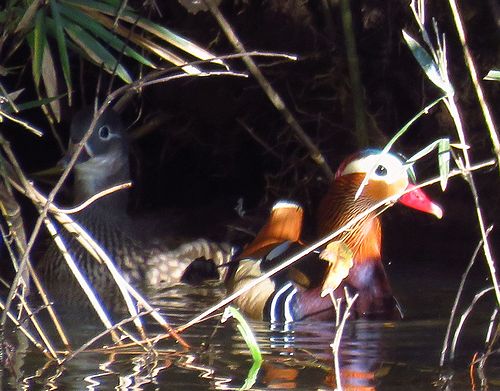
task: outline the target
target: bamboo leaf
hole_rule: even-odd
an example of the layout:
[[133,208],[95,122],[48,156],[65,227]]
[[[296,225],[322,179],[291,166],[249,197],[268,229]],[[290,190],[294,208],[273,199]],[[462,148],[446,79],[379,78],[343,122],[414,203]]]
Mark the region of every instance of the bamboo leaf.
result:
[[[176,34],[170,30],[147,19],[141,17],[132,11],[130,7],[126,7],[120,14],[120,19],[129,23],[135,24],[142,29],[156,36],[166,42],[201,60],[208,60],[212,59],[216,56],[190,41]],[[103,3],[91,0],[63,0],[64,3],[76,6],[84,10],[95,11],[112,16],[116,16],[117,10],[116,6]],[[224,65],[221,60],[215,60],[212,62]]]
[[114,49],[121,53],[122,52],[126,55],[143,64],[152,68],[156,68],[154,64],[134,50],[114,34],[97,22],[87,14],[79,10],[78,8],[65,5],[61,5],[60,8],[61,14],[65,16],[69,20],[71,20],[90,32],[95,36],[110,45]]
[[443,139],[439,140],[438,149],[438,157],[440,176],[440,183],[442,191],[445,191],[447,185],[448,177],[450,169],[450,142],[448,138]]
[[32,25],[33,20],[36,16],[38,9],[42,6],[43,0],[37,0],[32,2],[26,10],[18,24],[14,32],[14,35],[19,34],[30,29]]
[[413,55],[429,79],[431,81],[439,88],[443,90],[447,95],[450,90],[449,84],[444,81],[440,74],[438,66],[432,58],[428,53],[419,43],[403,30],[403,36],[407,45],[410,49]]
[[69,104],[71,105],[71,93],[72,89],[71,76],[71,71],[70,69],[68,52],[66,43],[66,39],[64,33],[63,22],[59,10],[59,6],[55,0],[49,0],[50,5],[53,19],[54,23],[55,35],[57,43],[59,54],[59,59],[60,59],[64,77],[66,84],[68,95]]
[[[389,151],[399,138],[403,136],[408,130],[411,125],[419,118],[423,115],[428,113],[430,109],[442,100],[446,98],[446,94],[432,102],[424,108],[407,122],[389,141],[382,150],[381,157]],[[355,200],[358,199],[367,183],[369,179],[373,174],[378,165],[378,161],[370,171],[365,177],[359,187],[355,195]]]
[[[45,45],[43,57],[42,76],[47,96],[54,97],[58,95],[58,82],[57,75],[51,49],[49,45]],[[50,106],[55,117],[58,123],[61,119],[61,111],[60,102],[58,99],[50,100]]]
[[406,164],[410,165],[410,167],[417,161],[423,157],[427,155],[436,149],[438,150],[438,159],[440,175],[440,181],[441,187],[443,191],[446,189],[448,177],[450,169],[450,142],[448,138],[442,138],[444,139],[439,139],[433,142],[415,154],[407,160]]
[[427,146],[415,154],[407,160],[406,164],[412,164],[414,163],[434,150],[438,146],[442,139],[438,139]]
[[66,94],[62,94],[57,96],[47,98],[39,99],[32,101],[26,102],[19,104],[18,105],[19,111],[27,110],[40,107],[45,104],[49,104],[54,101],[62,99],[65,95]]
[[102,65],[104,69],[111,74],[116,73],[125,83],[131,83],[132,79],[128,72],[109,51],[105,48],[93,37],[79,26],[75,24],[67,24],[65,26],[66,31],[71,38],[85,53],[90,59],[100,66]]
[[488,73],[484,78],[484,80],[487,80],[500,81],[500,70],[494,69],[493,69],[488,72]]
[[251,328],[241,313],[236,308],[232,306],[228,306],[225,311],[223,317],[223,322],[230,317],[232,317],[237,320],[238,324],[237,327],[240,333],[241,334],[250,350],[254,363],[262,363],[263,359],[260,349]]
[[45,9],[42,8],[37,11],[35,18],[35,22],[33,34],[33,55],[32,68],[35,84],[38,88],[40,82],[42,69],[43,57],[45,47],[47,42],[46,31],[46,23],[45,25],[46,18]]

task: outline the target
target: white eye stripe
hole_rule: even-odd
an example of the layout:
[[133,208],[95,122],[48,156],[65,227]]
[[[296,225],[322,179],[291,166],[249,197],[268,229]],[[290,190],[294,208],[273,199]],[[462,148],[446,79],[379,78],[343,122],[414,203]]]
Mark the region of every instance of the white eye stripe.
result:
[[348,174],[359,173],[366,174],[371,173],[369,180],[379,180],[388,183],[393,183],[403,177],[407,176],[406,171],[403,165],[403,162],[395,156],[390,154],[383,155],[379,154],[374,154],[349,162],[340,175],[343,176]]

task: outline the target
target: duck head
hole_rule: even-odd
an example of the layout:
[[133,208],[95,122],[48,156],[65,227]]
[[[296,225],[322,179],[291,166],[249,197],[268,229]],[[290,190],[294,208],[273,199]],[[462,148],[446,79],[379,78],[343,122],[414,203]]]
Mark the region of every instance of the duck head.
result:
[[[80,202],[85,200],[99,192],[116,185],[130,180],[130,173],[128,151],[128,142],[123,124],[119,115],[113,109],[108,109],[98,118],[91,135],[85,144],[74,167],[75,181],[75,201]],[[91,125],[95,113],[92,107],[87,107],[76,113],[71,123],[69,143],[67,153],[60,163],[65,165],[69,160]]]
[[[357,216],[367,211],[388,198],[398,197],[396,201],[408,207],[442,218],[443,211],[423,191],[412,184],[407,168],[401,158],[393,154],[384,154],[377,150],[366,150],[347,158],[340,166],[333,181],[319,206],[317,216],[317,231],[320,236],[324,236],[340,228]],[[383,317],[395,309],[395,302],[381,259],[381,248],[382,232],[378,216],[379,210],[374,210],[344,232],[335,241],[347,246],[352,253],[352,263],[340,270],[334,267],[334,262],[328,267],[321,292],[334,291],[340,287],[345,286],[360,294],[355,309],[360,316],[370,316]],[[322,259],[326,260],[328,254],[324,253]],[[362,183],[366,185],[360,190]],[[335,282],[332,286],[331,281]]]

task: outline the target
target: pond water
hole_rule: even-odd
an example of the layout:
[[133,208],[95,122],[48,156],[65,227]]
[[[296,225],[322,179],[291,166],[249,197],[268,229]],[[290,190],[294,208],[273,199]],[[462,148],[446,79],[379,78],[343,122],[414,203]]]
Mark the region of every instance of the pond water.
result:
[[[309,323],[301,322],[291,325],[271,325],[265,322],[250,322],[264,357],[264,362],[259,366],[253,365],[251,355],[233,319],[221,324],[219,315],[186,330],[182,335],[193,348],[186,350],[171,341],[158,341],[155,352],[145,352],[137,349],[107,351],[88,349],[60,367],[52,363],[18,331],[10,329],[6,331],[5,338],[11,349],[0,375],[0,390],[32,389],[97,390],[222,389],[226,390],[254,389],[333,390],[335,386],[333,354],[330,345],[334,340],[335,328],[333,324],[320,322]],[[420,264],[403,270],[390,270],[394,288],[407,315],[405,320],[396,322],[348,321],[343,336],[340,352],[342,385],[345,390],[443,390],[500,389],[500,361],[497,354],[490,359],[486,368],[483,389],[477,376],[469,377],[469,365],[475,351],[482,349],[492,306],[492,297],[487,297],[466,322],[458,345],[453,367],[439,371],[440,353],[450,311],[459,281],[460,272],[445,270],[427,273],[431,265]],[[179,286],[171,289],[150,291],[154,303],[174,326],[182,325],[225,296],[222,287],[197,287]],[[103,330],[96,321],[86,316],[86,311],[64,312],[65,327],[75,348]],[[162,329],[154,324],[149,324],[148,335],[162,333]],[[104,346],[105,341],[100,341],[94,347]]]

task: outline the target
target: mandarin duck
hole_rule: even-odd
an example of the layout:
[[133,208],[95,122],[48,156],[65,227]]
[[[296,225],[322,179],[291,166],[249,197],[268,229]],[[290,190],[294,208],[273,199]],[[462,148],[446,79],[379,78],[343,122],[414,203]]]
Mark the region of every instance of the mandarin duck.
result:
[[[121,190],[100,198],[76,214],[76,219],[104,249],[122,271],[129,282],[136,283],[171,285],[180,282],[196,282],[219,277],[217,267],[231,258],[232,248],[229,244],[203,239],[179,239],[170,234],[168,238],[160,236],[147,240],[151,229],[146,228],[152,216],[147,216],[146,221],[127,212],[128,190]],[[74,197],[77,205],[92,196],[115,185],[131,181],[128,152],[129,148],[126,132],[119,115],[109,108],[97,121],[93,132],[84,147],[74,167]],[[107,292],[112,285],[112,278],[105,265],[100,264],[79,244],[75,238],[61,230],[65,242],[75,260],[98,292]],[[49,287],[60,288],[67,291],[67,284],[77,283],[55,244],[51,244],[38,265],[38,269]],[[90,125],[94,114],[93,109],[87,108],[76,114],[71,124],[68,154],[63,161],[68,161],[75,147],[82,139]],[[180,219],[176,216],[170,220],[166,219],[162,224],[172,224],[167,232],[175,232],[176,224],[181,224]]]
[[[381,224],[378,216],[381,208],[371,212],[330,242],[305,256],[290,268],[260,283],[236,299],[235,303],[252,318],[281,322],[307,319],[334,320],[336,315],[329,292],[336,298],[342,297],[345,287],[351,295],[359,294],[353,309],[357,317],[392,319],[399,316],[397,303],[394,297],[381,260]],[[398,203],[442,218],[442,210],[421,190],[411,184],[404,162],[394,154],[384,154],[376,150],[366,150],[348,158],[341,164],[326,194],[320,202],[317,210],[316,221],[318,239],[338,230],[351,220],[389,197],[408,192],[398,198]],[[288,257],[298,252],[304,245],[301,240],[303,209],[296,202],[280,201],[273,206],[267,222],[254,239],[243,251],[231,267],[226,282],[229,292],[236,291]],[[368,174],[366,184],[358,196],[357,191]]]

